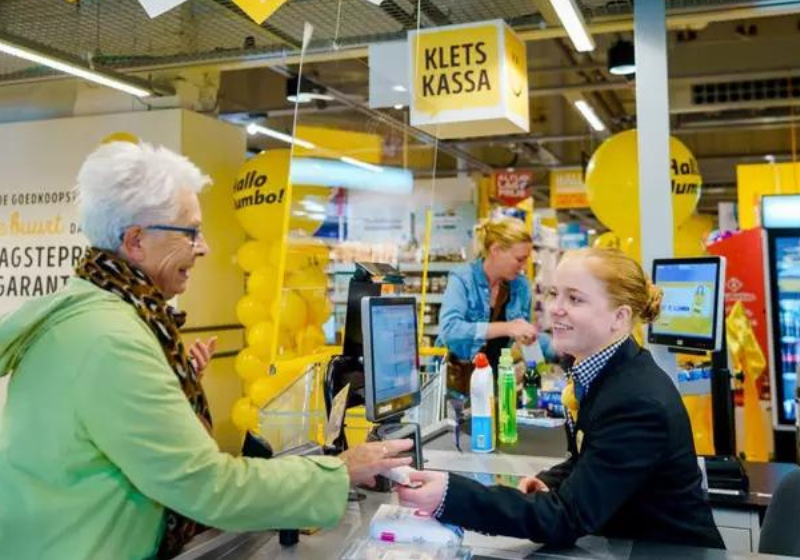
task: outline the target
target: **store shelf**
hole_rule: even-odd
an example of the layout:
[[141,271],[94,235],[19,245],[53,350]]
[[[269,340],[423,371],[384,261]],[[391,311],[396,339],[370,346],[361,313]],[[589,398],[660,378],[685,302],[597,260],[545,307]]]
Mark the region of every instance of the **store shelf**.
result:
[[781,338],[781,342],[786,343],[792,344],[800,342],[800,337],[796,336],[782,336]]
[[[426,304],[441,304],[443,299],[443,294],[435,294],[426,294]],[[347,302],[347,296],[344,294],[336,294],[331,296],[331,302],[335,304],[343,304]],[[417,300],[421,300],[422,296],[421,294],[402,293],[397,295],[404,296],[414,296]]]
[[[429,262],[428,272],[437,273],[448,273],[456,267],[464,263],[456,262]],[[327,274],[353,274],[355,270],[355,265],[351,263],[337,263],[331,265],[326,268]],[[414,273],[422,273],[424,266],[420,263],[400,263],[398,267],[401,272]]]

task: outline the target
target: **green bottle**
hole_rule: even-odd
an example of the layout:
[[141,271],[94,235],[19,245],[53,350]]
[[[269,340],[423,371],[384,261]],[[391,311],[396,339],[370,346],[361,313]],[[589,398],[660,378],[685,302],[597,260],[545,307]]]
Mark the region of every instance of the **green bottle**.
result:
[[503,443],[516,443],[518,437],[516,423],[516,383],[513,365],[513,361],[510,348],[503,348],[501,354],[498,369],[499,403],[499,440]]

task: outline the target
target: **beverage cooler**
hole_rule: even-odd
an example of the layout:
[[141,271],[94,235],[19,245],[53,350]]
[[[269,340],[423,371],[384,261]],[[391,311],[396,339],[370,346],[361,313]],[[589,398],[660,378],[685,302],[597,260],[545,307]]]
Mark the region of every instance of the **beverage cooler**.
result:
[[766,262],[770,351],[770,362],[772,389],[772,415],[775,432],[776,460],[798,461],[797,449],[798,403],[798,369],[800,365],[800,195],[777,195],[762,197],[762,224],[765,234],[765,258]]

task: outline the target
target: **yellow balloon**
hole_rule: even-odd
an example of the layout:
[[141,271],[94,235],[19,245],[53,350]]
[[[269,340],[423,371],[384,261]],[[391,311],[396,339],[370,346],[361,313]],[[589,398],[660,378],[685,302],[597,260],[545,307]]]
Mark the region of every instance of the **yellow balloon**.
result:
[[316,267],[309,267],[293,272],[285,279],[285,288],[296,288],[301,289],[301,296],[305,290],[321,289],[326,289],[328,284],[328,277],[322,270]]
[[253,382],[248,391],[248,396],[254,405],[259,408],[263,407],[270,399],[273,394],[272,384],[267,377],[261,377]]
[[101,142],[101,144],[106,144],[114,142],[126,142],[136,144],[140,143],[139,137],[134,134],[128,132],[122,131],[117,131],[106,136]]
[[250,295],[246,295],[241,298],[237,304],[236,311],[237,317],[244,326],[249,327],[261,322],[266,321],[270,318],[270,314],[269,307],[261,301]]
[[273,334],[273,323],[270,321],[265,321],[256,324],[249,328],[246,333],[246,338],[249,349],[260,358],[269,360],[270,344]]
[[253,238],[263,241],[278,241],[284,236],[285,206],[288,199],[290,154],[288,150],[268,150],[251,158],[241,167],[233,185],[234,208],[237,219],[247,233]]
[[258,410],[252,404],[249,398],[240,398],[235,403],[232,409],[232,420],[235,426],[241,431],[248,431],[257,432],[258,428]]
[[328,321],[333,311],[333,305],[323,292],[322,297],[315,297],[311,300],[307,300],[308,314],[308,323],[315,325],[321,325]]
[[241,378],[246,382],[252,381],[267,372],[267,364],[260,359],[257,353],[251,348],[245,348],[240,351],[235,360],[234,367],[237,374]]
[[308,317],[306,303],[295,291],[292,290],[284,292],[281,302],[279,325],[281,329],[291,333],[296,333],[301,329],[306,326]]
[[[593,155],[588,165],[585,180],[590,206],[596,217],[622,239],[639,236],[639,224],[638,199],[639,193],[637,131],[629,130],[615,135],[603,142]],[[673,218],[674,223],[679,225],[688,219],[694,210],[700,197],[702,181],[695,158],[685,145],[674,137],[670,137],[670,159]]]
[[321,327],[314,325],[309,325],[297,335],[297,344],[298,352],[302,355],[310,354],[325,344],[325,336]]
[[248,278],[247,283],[247,290],[250,295],[262,302],[267,304],[274,300],[277,295],[278,272],[276,268],[269,266],[264,266],[253,271]]
[[251,240],[244,243],[239,249],[237,253],[237,261],[240,267],[247,272],[251,273],[257,269],[271,265],[274,258],[274,252],[273,245],[263,242]]
[[621,239],[613,232],[609,231],[603,233],[596,238],[592,244],[593,248],[610,248],[621,249]]

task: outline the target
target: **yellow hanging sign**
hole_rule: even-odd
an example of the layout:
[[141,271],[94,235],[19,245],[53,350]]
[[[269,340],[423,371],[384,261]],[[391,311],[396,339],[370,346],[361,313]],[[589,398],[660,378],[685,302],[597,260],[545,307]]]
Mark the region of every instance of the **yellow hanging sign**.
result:
[[410,60],[412,70],[410,120],[412,125],[441,138],[451,138],[529,132],[527,62],[525,45],[501,19],[492,21],[414,31],[409,33]]
[[233,0],[236,5],[249,17],[258,24],[261,24],[284,4],[286,3],[286,0]]

